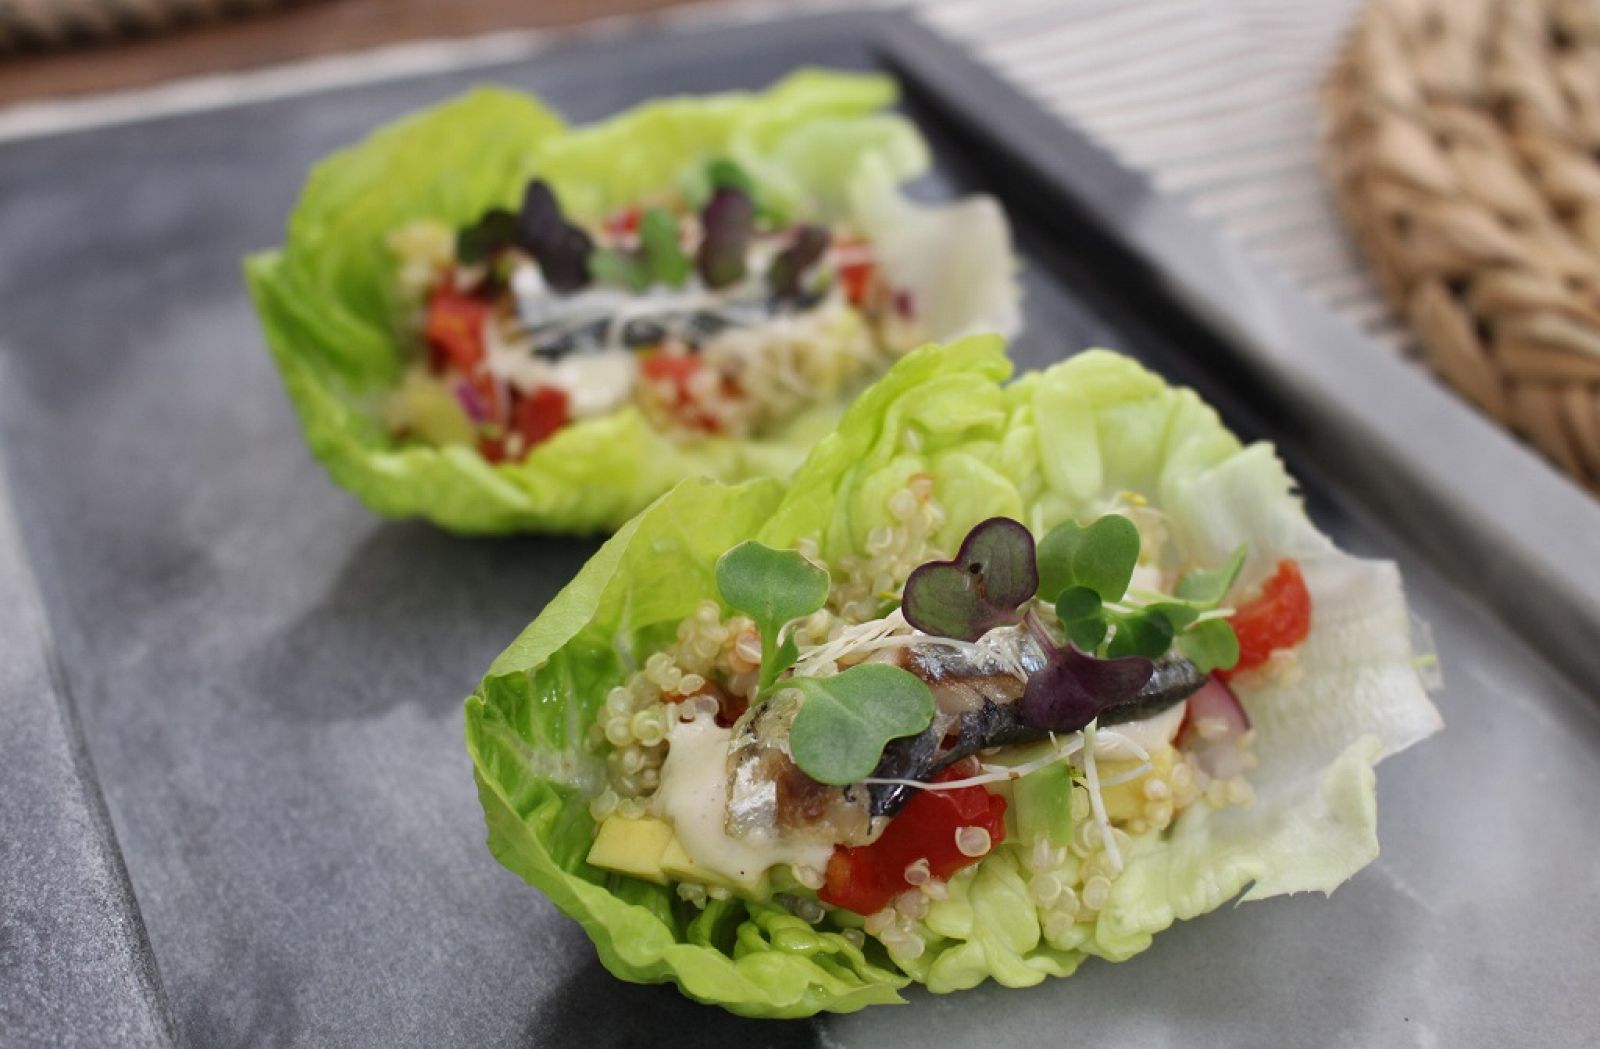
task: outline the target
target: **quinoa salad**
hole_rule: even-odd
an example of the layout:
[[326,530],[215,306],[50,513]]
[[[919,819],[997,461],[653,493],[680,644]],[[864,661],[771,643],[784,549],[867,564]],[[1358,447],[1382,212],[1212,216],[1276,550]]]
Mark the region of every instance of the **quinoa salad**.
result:
[[[896,960],[913,961],[924,952],[930,911],[992,856],[1024,880],[1046,942],[1063,951],[1082,943],[1139,839],[1160,835],[1190,806],[1251,806],[1255,736],[1226,679],[1248,670],[1293,675],[1296,647],[1309,633],[1314,609],[1292,559],[1234,608],[1220,605],[1245,558],[1242,550],[1226,567],[1176,564],[1159,511],[1137,504],[1086,526],[1069,521],[1037,544],[1021,522],[997,517],[975,526],[951,561],[929,544],[946,517],[923,474],[888,499],[889,519],[868,536],[867,557],[821,567],[814,541],[787,555],[758,544],[728,552],[718,575],[755,574],[782,590],[811,575],[828,581],[824,605],[782,624],[777,643],[765,645],[757,622],[709,600],[676,627],[676,641],[608,694],[587,741],[607,762],[607,786],[589,805],[598,829],[588,862],[629,876],[665,880],[694,907],[736,893],[777,901],[810,924],[832,924],[858,945],[871,936]],[[912,731],[875,742],[867,775],[838,770],[838,751],[876,717],[889,702],[906,706]],[[809,700],[819,695],[840,720],[797,737]],[[859,699],[838,685],[860,675],[871,667]],[[1093,588],[1075,578],[1072,564],[1088,565]]]
[[423,516],[456,533],[613,531],[679,481],[702,476],[727,481],[788,476],[864,388],[920,343],[986,333],[1009,337],[1020,328],[1020,295],[1009,225],[999,203],[984,195],[935,200],[910,188],[931,166],[931,150],[913,123],[894,109],[899,87],[887,76],[802,68],[761,90],[650,99],[597,122],[571,126],[531,94],[486,86],[399,120],[316,164],[288,221],[285,244],[246,259],[246,274],[264,333],[311,450],[336,480],[385,517]]
[[490,462],[518,461],[570,423],[635,405],[657,430],[685,442],[712,435],[746,438],[765,435],[812,404],[833,400],[927,338],[915,290],[892,280],[866,232],[851,225],[787,221],[761,209],[751,176],[729,158],[713,158],[693,181],[703,201],[676,190],[619,208],[588,229],[566,219],[549,184],[536,178],[527,185],[519,212],[494,208],[457,231],[437,221],[418,219],[388,237],[404,301],[410,302],[417,341],[426,348],[387,403],[386,417],[397,439],[475,446]]
[[1170,387],[1129,359],[1098,349],[1012,381],[998,341],[977,338],[914,350],[868,391],[786,486],[685,482],[616,536],[492,668],[467,706],[468,733],[494,854],[582,922],[609,970],[629,980],[676,982],[688,995],[751,1016],[798,1016],[895,1001],[908,981],[945,994],[992,979],[1015,988],[1070,974],[1086,959],[1127,960],[1164,928],[1228,902],[1337,886],[1377,855],[1373,764],[1440,727],[1428,696],[1433,656],[1413,635],[1395,566],[1345,555],[1312,525],[1270,444],[1242,445],[1191,391]]

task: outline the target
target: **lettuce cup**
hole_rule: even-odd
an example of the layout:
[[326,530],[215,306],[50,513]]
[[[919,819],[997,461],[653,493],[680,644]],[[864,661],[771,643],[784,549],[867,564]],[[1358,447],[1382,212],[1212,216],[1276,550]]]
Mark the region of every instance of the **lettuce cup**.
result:
[[942,994],[992,980],[1015,988],[1070,974],[1088,957],[1122,961],[1147,948],[1156,932],[1230,901],[1333,889],[1377,856],[1374,764],[1441,727],[1426,693],[1396,566],[1345,555],[1312,525],[1270,444],[1242,445],[1192,391],[1173,388],[1131,360],[1099,349],[1013,381],[998,339],[978,337],[914,351],[863,396],[788,483],[685,481],[623,527],[492,666],[466,705],[466,733],[494,855],[585,927],[607,969],[627,981],[676,983],[686,995],[745,1015],[791,1017],[897,1001],[912,981]]
[[460,533],[612,530],[685,476],[731,480],[787,474],[834,424],[849,398],[921,342],[977,332],[1012,333],[1019,322],[1009,232],[998,205],[980,197],[942,206],[913,203],[899,186],[928,167],[928,149],[909,121],[883,110],[895,100],[894,82],[882,77],[804,70],[764,91],[656,100],[596,124],[571,128],[529,96],[485,88],[392,125],[316,166],[290,219],[284,248],[250,257],[246,272],[268,342],[313,451],[335,479],[381,515],[425,517]]

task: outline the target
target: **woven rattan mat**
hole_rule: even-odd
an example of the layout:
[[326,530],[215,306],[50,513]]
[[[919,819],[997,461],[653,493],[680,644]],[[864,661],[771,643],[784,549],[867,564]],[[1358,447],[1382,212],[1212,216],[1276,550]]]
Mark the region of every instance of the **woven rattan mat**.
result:
[[201,22],[254,13],[286,5],[295,0],[0,0],[0,52],[55,48],[78,43],[100,42],[122,37],[147,35]]
[[1435,372],[1488,413],[1516,430],[1589,488],[1600,492],[1600,0],[1370,0],[1328,83],[1328,161],[1338,200],[1390,300],[1405,314]]

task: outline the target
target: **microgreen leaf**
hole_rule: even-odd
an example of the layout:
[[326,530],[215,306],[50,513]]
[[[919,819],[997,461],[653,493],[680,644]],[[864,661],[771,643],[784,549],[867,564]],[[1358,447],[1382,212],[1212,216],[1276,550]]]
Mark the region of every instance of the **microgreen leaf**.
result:
[[544,181],[535,179],[526,188],[522,207],[517,216],[517,243],[533,255],[548,286],[559,292],[574,291],[589,283],[588,261],[594,247],[590,237],[580,228],[565,221],[552,190]]
[[791,726],[789,744],[794,763],[815,781],[840,786],[853,784],[872,774],[890,740],[922,732],[932,721],[935,703],[930,688],[912,673],[887,664],[863,664],[829,677],[794,677],[786,683],[802,690],[806,697]]
[[1038,583],[1033,537],[1026,527],[1014,520],[997,516],[977,524],[966,536],[954,560],[924,563],[912,572],[905,585],[902,608],[909,624],[931,635],[974,641],[996,626],[1020,623],[1022,616],[1017,609],[1037,591]]
[[821,257],[830,244],[831,235],[827,228],[809,224],[798,227],[790,244],[776,255],[769,267],[766,276],[769,287],[773,294],[781,298],[792,298],[799,295],[803,276]]
[[1087,651],[1094,651],[1103,642],[1108,631],[1108,625],[1104,618],[1097,616],[1065,624],[1068,636],[1072,643]]
[[1093,590],[1106,602],[1118,601],[1124,596],[1138,558],[1141,538],[1135,525],[1124,516],[1109,513],[1085,527],[1069,520],[1052,529],[1038,545],[1038,573],[1040,580],[1040,595],[1049,599],[1071,586],[1083,586]]
[[754,209],[749,196],[735,188],[725,187],[716,190],[702,211],[703,238],[696,259],[696,264],[702,278],[710,288],[721,288],[736,283],[745,276],[747,269],[746,253],[753,229]]
[[713,189],[729,188],[737,190],[754,200],[756,194],[754,182],[744,168],[736,162],[725,157],[711,159],[706,166],[706,179]]
[[1064,624],[1099,616],[1102,608],[1101,596],[1089,587],[1075,586],[1062,591],[1056,600],[1055,609],[1058,617]]
[[1062,591],[1055,604],[1056,614],[1071,641],[1086,651],[1094,652],[1105,638],[1108,628],[1099,594],[1087,587],[1075,586]]
[[1126,657],[1142,657],[1154,660],[1165,654],[1172,643],[1175,631],[1170,621],[1158,611],[1144,610],[1116,617],[1117,629],[1108,647],[1107,654],[1113,658]]
[[643,262],[649,278],[652,282],[675,287],[683,284],[692,270],[692,264],[679,243],[679,220],[665,208],[653,207],[644,212],[640,220],[638,231]]
[[1017,712],[1025,724],[1048,731],[1069,732],[1081,729],[1106,709],[1135,699],[1154,673],[1154,664],[1150,659],[1135,657],[1101,660],[1068,646],[1051,653],[1044,667],[1029,678]]
[[514,243],[517,235],[517,217],[505,208],[493,208],[486,212],[474,223],[459,230],[456,241],[456,255],[459,261],[469,265],[487,261],[501,250]]
[[1181,653],[1205,673],[1233,668],[1239,660],[1240,652],[1237,636],[1229,623],[1222,619],[1211,619],[1196,624],[1178,636],[1177,646]]
[[716,564],[715,573],[718,590],[725,602],[754,621],[762,640],[761,688],[765,689],[793,662],[797,652],[792,643],[779,647],[779,634],[787,623],[817,611],[826,601],[830,583],[828,573],[796,551],[775,549],[750,539],[724,553]]
[[1198,570],[1187,573],[1178,581],[1174,593],[1177,598],[1204,608],[1213,608],[1221,603],[1236,580],[1246,558],[1246,546],[1240,545],[1221,568],[1214,570]]
[[588,262],[590,273],[595,280],[601,283],[626,287],[636,292],[642,292],[649,286],[650,276],[643,262],[631,254],[620,250],[607,248],[593,251]]
[[1164,601],[1145,606],[1144,612],[1158,613],[1166,619],[1174,631],[1184,630],[1198,618],[1200,610],[1193,605],[1180,602]]

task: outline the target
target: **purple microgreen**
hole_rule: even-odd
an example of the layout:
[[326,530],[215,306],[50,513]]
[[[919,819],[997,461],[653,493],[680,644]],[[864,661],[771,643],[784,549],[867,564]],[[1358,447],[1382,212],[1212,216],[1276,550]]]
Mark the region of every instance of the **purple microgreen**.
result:
[[1148,658],[1132,657],[1102,660],[1069,646],[1051,651],[1045,666],[1029,678],[1018,711],[1024,724],[1047,731],[1068,732],[1080,730],[1107,709],[1135,699],[1154,673],[1154,663]]
[[855,783],[872,774],[890,740],[923,732],[932,721],[936,704],[929,686],[911,672],[886,664],[862,664],[828,677],[793,677],[784,682],[800,689],[806,697],[793,721],[789,738],[790,751],[796,765],[808,776],[822,783],[842,786]]
[[830,244],[831,236],[828,228],[807,223],[796,228],[791,243],[776,255],[769,267],[766,275],[769,287],[773,294],[781,299],[797,297],[801,293],[803,277],[819,260]]
[[747,270],[746,256],[754,225],[754,208],[750,197],[736,188],[722,187],[716,189],[701,213],[703,237],[696,259],[697,267],[706,285],[714,289],[728,286],[742,280]]
[[589,259],[594,247],[587,232],[563,219],[558,202],[548,184],[536,179],[528,184],[517,220],[517,243],[536,259],[547,286],[558,292],[577,291],[590,281]]
[[917,629],[931,635],[973,642],[996,626],[1018,624],[1023,618],[1019,608],[1037,592],[1038,582],[1033,537],[1025,526],[1014,520],[998,516],[977,524],[964,539],[954,560],[925,563],[912,572],[905,585],[902,606],[907,621]]

